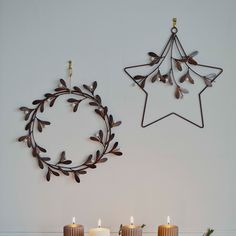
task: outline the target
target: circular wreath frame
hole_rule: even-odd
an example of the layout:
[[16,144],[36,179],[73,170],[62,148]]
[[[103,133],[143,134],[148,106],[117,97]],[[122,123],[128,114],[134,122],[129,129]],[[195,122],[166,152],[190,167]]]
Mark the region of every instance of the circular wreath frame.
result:
[[[95,169],[99,163],[103,163],[108,160],[107,155],[112,154],[120,157],[122,154],[118,147],[118,142],[112,142],[115,136],[111,129],[120,125],[121,121],[114,122],[112,114],[108,114],[108,108],[102,104],[101,96],[93,94],[97,87],[97,83],[95,80],[90,87],[84,84],[82,89],[76,86],[71,89],[68,88],[66,82],[62,79],[60,79],[59,87],[56,88],[54,93],[46,93],[43,99],[33,101],[34,108],[20,107],[20,110],[25,113],[24,121],[28,121],[25,127],[27,134],[18,138],[18,142],[25,142],[30,149],[31,147],[33,157],[37,159],[39,167],[42,169],[47,166],[47,172],[46,177],[47,181],[50,181],[52,175],[56,176],[60,176],[60,172],[68,177],[72,173],[76,182],[80,183],[80,175],[86,174],[88,169]],[[82,164],[75,166],[71,166],[72,161],[67,159],[64,151],[61,152],[59,160],[53,164],[50,157],[43,156],[47,151],[44,147],[40,146],[35,139],[34,132],[37,128],[38,132],[42,132],[44,127],[51,124],[49,121],[42,120],[38,118],[37,114],[44,112],[46,103],[49,102],[49,106],[52,107],[58,97],[68,94],[78,95],[81,99],[70,98],[67,100],[73,107],[73,112],[77,112],[80,102],[85,100],[89,101],[89,105],[94,107],[94,112],[101,117],[105,124],[105,130],[100,129],[96,135],[89,138],[91,140],[100,144],[101,148],[94,153],[89,155]]]

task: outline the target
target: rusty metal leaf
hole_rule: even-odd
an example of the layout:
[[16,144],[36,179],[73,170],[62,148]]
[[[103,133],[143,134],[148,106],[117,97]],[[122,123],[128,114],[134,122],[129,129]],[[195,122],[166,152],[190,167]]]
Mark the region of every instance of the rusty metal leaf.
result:
[[115,136],[115,134],[113,133],[110,135],[109,142],[112,141]]
[[28,123],[27,124],[25,127],[25,131],[26,130],[30,129],[32,121],[31,123],[31,121]]
[[28,137],[27,142],[27,146],[30,148],[32,146],[32,142],[30,137]]
[[50,172],[54,175],[56,176],[60,176],[61,175],[57,172],[51,169],[50,168]]
[[47,171],[46,177],[47,181],[50,181],[51,176],[51,172],[48,167],[48,173]]
[[51,93],[47,93],[44,95],[47,99],[52,97],[53,95]]
[[81,89],[79,87],[75,86],[73,87],[76,92],[81,93],[82,93]]
[[92,162],[92,157],[94,157],[90,154],[87,159],[85,163],[86,164],[88,164]]
[[194,84],[194,81],[189,72],[189,70],[187,74],[188,79],[191,84]]
[[214,73],[210,73],[212,74],[209,74],[205,76],[204,77],[204,78],[211,79],[215,78],[216,76],[216,74]]
[[41,169],[45,168],[44,167],[44,166],[41,160],[40,159],[39,157],[38,160],[38,164]]
[[50,101],[49,106],[52,107],[53,106],[56,100],[56,97],[55,97]]
[[159,72],[159,81],[164,82],[162,83],[166,83],[166,76],[168,75],[162,75],[160,71]]
[[113,116],[111,115],[109,115],[109,123],[110,125],[113,124]]
[[158,58],[156,58],[152,59],[150,63],[148,64],[151,66],[155,65],[156,64],[160,61],[160,57]]
[[42,100],[35,100],[31,103],[34,105],[38,105],[37,104],[41,103]]
[[140,85],[141,88],[144,88],[145,86],[146,79],[143,79]]
[[187,73],[183,75],[182,75],[179,80],[180,83],[183,83],[187,78]]
[[112,127],[116,127],[122,124],[122,122],[120,121],[116,121],[118,122],[114,122],[112,126]]
[[176,68],[180,71],[182,71],[182,67],[180,62],[178,61],[180,60],[175,59],[175,64]]
[[32,152],[33,157],[35,157],[39,156],[37,152],[37,150],[38,149],[34,148],[33,147]]
[[29,112],[25,114],[25,118],[24,118],[26,122],[28,120],[31,114],[31,111],[29,111]]
[[69,176],[69,172],[65,170],[64,170],[61,168],[58,169],[64,174],[64,175]]
[[103,139],[103,131],[101,130],[99,130],[99,137],[102,142]]
[[103,158],[99,160],[99,163],[103,163],[107,161],[109,159],[105,158]]
[[118,142],[115,142],[111,150],[113,150],[118,146]]
[[91,136],[90,139],[90,140],[99,142],[99,139],[95,137]]
[[158,73],[154,74],[151,78],[151,82],[153,83],[158,80]]
[[43,113],[44,111],[44,101],[40,106],[40,112]]
[[151,57],[158,58],[159,57],[156,53],[152,52],[148,52],[148,55]]
[[101,103],[101,97],[98,95],[96,95],[95,98],[98,102],[100,105]]
[[67,87],[66,82],[62,79],[60,79],[60,83],[61,83],[63,87]]
[[62,162],[66,160],[66,158],[65,151],[62,151],[60,155],[60,161],[58,162]]
[[89,102],[89,105],[93,106],[97,106],[99,105],[95,102]]
[[77,183],[80,183],[80,179],[78,174],[75,172],[74,173],[74,177]]
[[21,107],[18,109],[24,112],[31,110],[30,109],[26,107]]
[[94,92],[97,87],[97,82],[95,80],[92,85],[93,89]]
[[107,115],[108,111],[108,107],[106,105],[103,109],[104,116],[105,115]]
[[205,78],[207,79],[204,79],[205,84],[209,87],[212,87],[212,83],[211,79]]
[[168,81],[170,85],[173,85],[173,81],[171,75],[171,70],[172,72],[171,68],[168,73]]
[[25,140],[29,138],[27,137],[29,136],[25,135],[18,138],[19,143],[20,142],[25,141]]
[[79,104],[80,103],[76,103],[73,108],[73,112],[76,112],[78,108]]
[[85,84],[83,85],[84,89],[85,89],[90,92],[91,92],[91,90],[89,86]]
[[48,121],[45,121],[41,120],[41,123],[44,125],[49,125],[52,124]]
[[95,112],[103,118],[103,112],[98,109],[95,109]]
[[180,87],[180,90],[181,92],[186,94],[190,92],[186,89],[182,87]]
[[96,165],[94,164],[89,164],[89,166],[88,164],[89,168],[95,169],[96,167]]
[[59,87],[54,90],[57,92],[68,91],[70,90],[64,87]]
[[72,161],[70,160],[63,160],[65,161],[61,161],[60,163],[66,165],[68,165],[72,163]]
[[141,80],[146,79],[146,76],[138,75],[137,75],[132,79],[137,80]]
[[182,63],[184,63],[188,61],[188,58],[184,58],[186,57],[179,59],[177,59],[177,60]]
[[188,57],[193,57],[197,55],[198,55],[199,52],[198,51],[194,51],[188,55],[190,56]]
[[100,151],[98,149],[96,152],[96,158],[97,160],[100,156]]
[[42,152],[46,153],[46,149],[42,147],[37,145],[37,148]]
[[191,57],[189,57],[188,60],[189,63],[193,65],[197,65],[198,64],[196,60],[195,60]]
[[180,92],[178,87],[177,85],[175,92],[175,96],[178,100],[180,97]]
[[40,121],[41,120],[38,120],[37,127],[38,131],[41,132],[42,132],[42,125]]
[[113,151],[112,154],[119,156],[123,155],[123,153],[119,151]]
[[51,159],[50,157],[41,157],[40,159],[47,162],[48,161],[52,160]]
[[79,102],[79,100],[72,98],[70,98],[66,101],[70,103],[75,103]]

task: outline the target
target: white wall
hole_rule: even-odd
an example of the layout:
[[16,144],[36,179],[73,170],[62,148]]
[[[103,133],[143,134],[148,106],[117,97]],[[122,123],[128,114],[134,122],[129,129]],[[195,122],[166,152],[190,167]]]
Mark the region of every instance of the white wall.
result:
[[[171,216],[173,220],[180,228],[181,235],[200,235],[208,227],[214,227],[216,236],[236,236],[236,204],[235,171],[236,163],[234,146],[236,137],[235,118],[236,92],[235,65],[235,0],[222,1],[218,0],[198,1],[187,0],[147,1],[105,1],[25,0],[18,1],[8,0],[0,0],[0,6],[0,128],[1,132],[0,153],[0,235],[61,235],[62,226],[70,222],[72,216],[76,216],[79,222],[85,225],[85,231],[94,226],[100,216],[105,226],[110,227],[113,232],[117,232],[121,223],[127,223],[130,215],[134,215],[136,222],[148,224],[144,231],[155,235],[158,224],[164,223],[167,215]],[[23,105],[30,107],[30,103],[55,87],[58,78],[65,77],[66,71],[66,61],[71,58],[74,63],[73,85],[98,81],[98,92],[115,117],[123,121],[123,125],[116,130],[117,137],[124,153],[123,157],[111,157],[108,162],[83,177],[80,185],[67,177],[54,178],[48,183],[44,178],[45,173],[37,167],[36,163],[25,146],[15,140],[24,133],[24,122],[18,108]],[[140,121],[144,96],[138,88],[132,86],[132,82],[123,72],[124,66],[146,62],[148,51],[160,52],[169,36],[172,17],[177,17],[180,38],[187,51],[200,50],[199,60],[203,63],[224,67],[224,72],[211,89],[203,95],[203,104],[206,127],[201,130],[175,117],[167,119],[146,129],[140,128]],[[71,114],[64,102],[59,103],[50,113],[50,120],[53,124],[41,137],[42,142],[56,155],[65,148],[71,157],[84,156],[93,146],[86,139],[92,130],[82,129],[89,122],[95,125],[93,117],[85,119],[90,112],[82,109],[78,114]],[[164,102],[153,105],[153,112],[157,112],[166,105]],[[195,109],[190,107],[185,112],[190,113]]]

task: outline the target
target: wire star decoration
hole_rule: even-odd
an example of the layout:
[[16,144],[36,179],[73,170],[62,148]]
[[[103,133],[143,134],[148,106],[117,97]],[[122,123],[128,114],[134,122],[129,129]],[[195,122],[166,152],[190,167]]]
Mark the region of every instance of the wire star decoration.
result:
[[[223,71],[222,68],[198,63],[195,57],[198,53],[198,51],[194,51],[189,54],[186,53],[177,35],[178,30],[176,27],[176,20],[174,17],[173,22],[173,26],[171,29],[171,34],[161,54],[159,55],[153,52],[149,52],[150,62],[145,64],[136,65],[125,67],[124,71],[145,94],[145,99],[142,116],[141,127],[145,128],[170,116],[174,115],[200,128],[204,128],[204,122],[202,104],[201,95],[206,89],[213,86],[213,83]],[[189,92],[185,87],[190,85],[193,86],[197,80],[201,80],[202,86],[198,95],[198,102],[200,110],[200,123],[196,123],[185,117],[175,112],[171,112],[159,117],[155,120],[147,123],[144,122],[147,108],[147,103],[149,94],[146,88],[148,83],[161,85],[165,84],[168,87],[174,87],[174,97],[179,100],[183,99]],[[130,70],[136,68],[143,68],[145,67],[151,68],[151,71],[144,75],[131,75]],[[205,70],[209,69],[214,72],[206,74],[198,70]],[[162,68],[165,61],[169,62],[167,68]]]

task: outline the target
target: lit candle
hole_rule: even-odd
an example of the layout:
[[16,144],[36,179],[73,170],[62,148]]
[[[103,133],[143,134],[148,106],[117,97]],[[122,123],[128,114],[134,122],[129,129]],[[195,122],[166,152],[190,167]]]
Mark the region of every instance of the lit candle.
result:
[[170,218],[168,215],[167,220],[167,224],[163,225],[160,225],[158,228],[158,236],[178,236],[178,227],[175,225],[171,225],[170,222]]
[[170,222],[170,216],[167,216],[167,223],[169,226]]
[[130,218],[130,225],[134,225],[134,217],[132,215]]
[[130,218],[130,224],[128,225],[122,225],[121,231],[121,235],[124,236],[142,236],[142,226],[140,225],[134,225],[134,218],[132,215]]
[[89,230],[88,236],[110,236],[110,229],[106,228],[102,228],[101,225],[101,219],[99,219],[98,222],[98,226],[97,228],[93,228]]
[[64,226],[64,236],[84,236],[84,229],[83,225],[77,224],[75,222],[75,217],[73,217],[72,220],[72,224],[71,224]]

